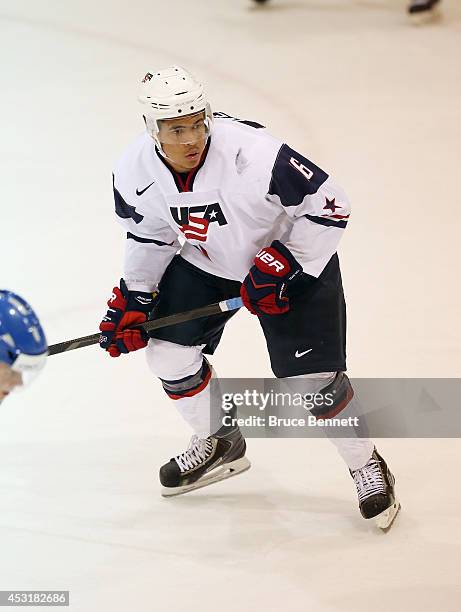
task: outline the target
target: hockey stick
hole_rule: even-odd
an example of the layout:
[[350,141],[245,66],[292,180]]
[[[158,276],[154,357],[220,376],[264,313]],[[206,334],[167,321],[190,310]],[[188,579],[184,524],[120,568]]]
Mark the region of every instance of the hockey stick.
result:
[[[198,308],[164,317],[146,322],[136,327],[142,328],[147,332],[156,329],[169,326],[199,318],[213,315],[233,310],[236,310],[243,306],[242,298],[237,297]],[[88,346],[98,343],[101,333],[94,334],[50,345],[48,354],[53,355]]]

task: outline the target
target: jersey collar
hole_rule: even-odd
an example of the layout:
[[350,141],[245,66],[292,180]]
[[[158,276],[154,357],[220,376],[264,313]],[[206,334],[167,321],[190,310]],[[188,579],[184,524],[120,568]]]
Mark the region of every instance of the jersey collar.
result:
[[198,172],[204,164],[209,150],[211,137],[209,136],[204,150],[197,166],[189,172],[185,173],[180,173],[174,170],[165,157],[161,155],[157,147],[155,145],[155,152],[164,165],[165,165],[172,175],[179,192],[188,192],[193,191],[193,186],[195,178]]

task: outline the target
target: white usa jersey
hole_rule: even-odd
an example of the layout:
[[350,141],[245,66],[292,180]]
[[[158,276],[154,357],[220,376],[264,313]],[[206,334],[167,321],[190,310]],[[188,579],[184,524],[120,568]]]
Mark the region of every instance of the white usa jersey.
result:
[[150,291],[156,287],[170,261],[179,250],[183,258],[204,271],[223,278],[242,281],[247,274],[258,251],[278,238],[286,245],[308,274],[318,277],[336,249],[349,217],[350,207],[345,194],[324,171],[302,155],[272,136],[258,124],[238,120],[222,113],[216,113],[210,138],[199,166],[185,177],[173,171],[156,150],[153,139],[145,132],[125,152],[114,169],[114,194],[116,215],[127,233],[124,277],[130,289]]

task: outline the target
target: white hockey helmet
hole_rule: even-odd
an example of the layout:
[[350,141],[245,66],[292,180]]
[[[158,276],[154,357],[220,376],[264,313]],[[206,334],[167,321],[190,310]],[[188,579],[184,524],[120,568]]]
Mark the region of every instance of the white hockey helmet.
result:
[[143,78],[137,100],[143,104],[143,115],[145,119],[147,130],[162,153],[162,148],[158,138],[159,128],[158,122],[164,119],[171,119],[194,114],[205,111],[205,117],[209,131],[211,127],[212,117],[211,109],[205,95],[203,85],[185,69],[179,66],[172,66],[164,69],[147,73]]

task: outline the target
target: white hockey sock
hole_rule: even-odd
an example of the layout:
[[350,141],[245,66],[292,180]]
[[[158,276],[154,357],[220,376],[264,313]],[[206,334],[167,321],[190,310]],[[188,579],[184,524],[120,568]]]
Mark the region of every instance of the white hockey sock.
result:
[[198,437],[203,439],[209,437],[211,433],[210,430],[210,383],[204,389],[192,397],[185,397],[180,399],[174,400],[174,404],[179,413],[182,417],[190,426],[194,432]]
[[[335,429],[325,428],[325,434],[336,447],[338,451],[350,470],[354,470],[364,466],[368,462],[373,452],[374,446],[374,442],[367,437],[368,433],[360,405],[354,397],[340,414],[340,418],[356,417],[360,417],[360,424],[355,430],[358,437],[350,438],[340,438],[332,436]],[[288,380],[305,379],[306,385],[305,392],[314,394],[319,392],[334,380],[337,372],[324,372],[322,373],[307,374],[285,379]]]
[[[192,377],[197,379],[190,383],[195,387],[201,383],[200,376],[204,361],[202,351],[203,346],[184,346],[161,340],[151,339],[146,350],[146,356],[149,367],[153,374],[162,380],[169,395],[178,397],[178,399],[171,399],[181,416],[191,427],[196,435],[202,438],[207,438],[210,434],[210,384],[203,383],[203,388],[198,391],[192,391],[190,396],[179,397],[175,393],[175,382]],[[183,394],[186,390],[187,384],[178,386]]]
[[372,455],[374,447],[373,441],[368,438],[336,438],[330,437],[331,442],[335,445],[338,451],[350,470],[355,470],[361,468],[368,462]]

